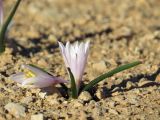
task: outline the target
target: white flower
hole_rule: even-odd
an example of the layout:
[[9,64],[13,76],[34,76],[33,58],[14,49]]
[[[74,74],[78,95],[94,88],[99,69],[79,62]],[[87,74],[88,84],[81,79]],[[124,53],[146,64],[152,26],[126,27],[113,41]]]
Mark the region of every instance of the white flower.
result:
[[0,0],[0,27],[3,23],[3,0]]
[[83,74],[84,74],[84,70],[86,65],[89,49],[89,44],[90,42],[89,41],[85,43],[82,42],[80,43],[77,42],[71,45],[70,42],[67,42],[65,47],[61,42],[58,42],[61,50],[62,55],[64,59],[65,64],[68,69],[69,67],[75,79],[76,86],[77,88],[77,92],[79,88],[81,83]]
[[15,81],[21,84],[22,84],[22,86],[26,87],[37,88],[41,88],[50,86],[54,84],[63,83],[68,82],[58,77],[55,77],[42,70],[39,68],[35,67],[31,65],[22,65],[22,68],[27,71],[23,72],[22,72],[15,74],[11,75],[10,78],[10,79]]

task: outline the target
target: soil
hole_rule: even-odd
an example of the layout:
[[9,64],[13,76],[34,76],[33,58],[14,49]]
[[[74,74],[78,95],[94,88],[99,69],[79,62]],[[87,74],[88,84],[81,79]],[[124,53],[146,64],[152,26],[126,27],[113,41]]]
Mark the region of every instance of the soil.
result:
[[[7,35],[6,44],[7,47],[5,53],[0,56],[0,119],[5,120],[28,120],[33,119],[39,120],[44,119],[48,120],[61,119],[77,120],[75,119],[88,120],[160,120],[160,21],[160,0],[72,0],[40,0],[23,0],[18,10],[11,27]],[[78,41],[85,41],[90,40],[91,43],[88,61],[83,79],[85,83],[87,83],[97,76],[118,66],[124,64],[134,61],[139,60],[143,61],[143,64],[129,70],[117,74],[102,82],[97,85],[91,95],[88,93],[84,93],[76,100],[69,100],[60,95],[58,90],[62,88],[58,85],[55,87],[50,87],[42,90],[38,89],[32,89],[22,88],[13,81],[9,79],[9,76],[22,70],[19,68],[23,64],[34,64],[46,69],[55,76],[60,76],[63,78],[68,80],[68,76],[58,47],[57,40],[65,43],[69,41],[73,42]],[[9,14],[9,9],[15,2],[15,0],[4,0],[5,15]],[[11,111],[5,106],[12,103],[16,106],[14,111]],[[23,111],[19,113],[16,107]]]

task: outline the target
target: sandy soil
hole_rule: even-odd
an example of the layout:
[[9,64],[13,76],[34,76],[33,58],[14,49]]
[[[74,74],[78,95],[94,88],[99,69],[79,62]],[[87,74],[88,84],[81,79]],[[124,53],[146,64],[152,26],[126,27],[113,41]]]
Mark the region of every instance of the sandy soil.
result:
[[[21,5],[16,15],[11,28],[7,36],[7,48],[5,53],[0,56],[0,119],[5,120],[38,120],[45,119],[47,120],[62,119],[77,120],[75,119],[88,120],[160,120],[160,36],[160,0],[72,0],[40,0],[24,0]],[[31,63],[45,68],[56,76],[61,76],[66,79],[68,78],[60,52],[58,47],[57,40],[64,42],[69,41],[83,41],[90,40],[91,44],[89,57],[85,74],[83,78],[86,83],[102,73],[123,64],[138,60],[143,61],[143,64],[134,68],[118,74],[100,83],[91,94],[87,92],[83,93],[77,100],[68,100],[61,96],[57,89],[62,89],[57,84],[56,88],[51,87],[44,90],[36,89],[30,89],[22,88],[13,81],[9,80],[9,76],[20,71],[20,65]],[[5,14],[8,14],[8,10],[15,1],[5,0]],[[8,109],[7,105],[12,107]]]

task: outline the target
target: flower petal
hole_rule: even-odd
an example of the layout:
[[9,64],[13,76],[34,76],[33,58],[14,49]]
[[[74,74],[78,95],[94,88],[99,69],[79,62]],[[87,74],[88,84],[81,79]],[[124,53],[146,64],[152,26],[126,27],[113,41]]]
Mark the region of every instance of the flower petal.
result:
[[85,52],[88,56],[89,49],[90,41],[87,41],[85,45]]
[[14,74],[10,76],[10,79],[15,81],[19,83],[23,83],[25,80],[25,74],[23,72],[19,72],[21,73]]
[[[79,86],[81,82],[84,71],[86,65],[89,49],[89,43],[91,42],[87,41],[86,43],[80,42],[82,43],[78,43],[78,41],[73,44],[71,46],[69,42],[66,43],[65,49],[64,53],[65,51],[65,56],[67,56],[63,59],[66,61],[68,61],[68,64],[65,66],[68,67],[72,70],[71,71],[73,74],[76,81],[77,89],[79,89]],[[61,46],[60,48],[62,49]],[[62,55],[63,57],[63,52]]]
[[51,76],[46,72],[45,72],[42,70],[36,67],[34,67],[30,65],[23,64],[21,67],[24,69],[27,69],[31,71],[37,75],[35,76],[41,76],[46,77]]
[[[67,81],[57,77],[52,77],[54,76],[51,77],[47,79],[43,79],[41,78],[42,79],[38,78],[40,79],[36,78],[37,79],[39,79],[35,81],[34,84],[33,84],[35,88],[42,88],[50,86],[55,84],[62,83],[66,83]],[[29,85],[28,83],[27,85]]]
[[69,59],[67,58],[67,54],[64,46],[61,42],[57,42],[59,43],[59,45],[61,52],[62,55],[66,66],[69,67]]

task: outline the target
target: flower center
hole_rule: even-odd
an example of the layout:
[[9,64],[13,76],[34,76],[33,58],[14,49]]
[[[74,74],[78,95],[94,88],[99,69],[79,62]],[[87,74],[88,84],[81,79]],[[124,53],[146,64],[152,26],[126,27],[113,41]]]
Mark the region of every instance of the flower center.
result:
[[36,74],[29,70],[27,70],[23,73],[25,73],[25,77],[27,78],[36,77]]

